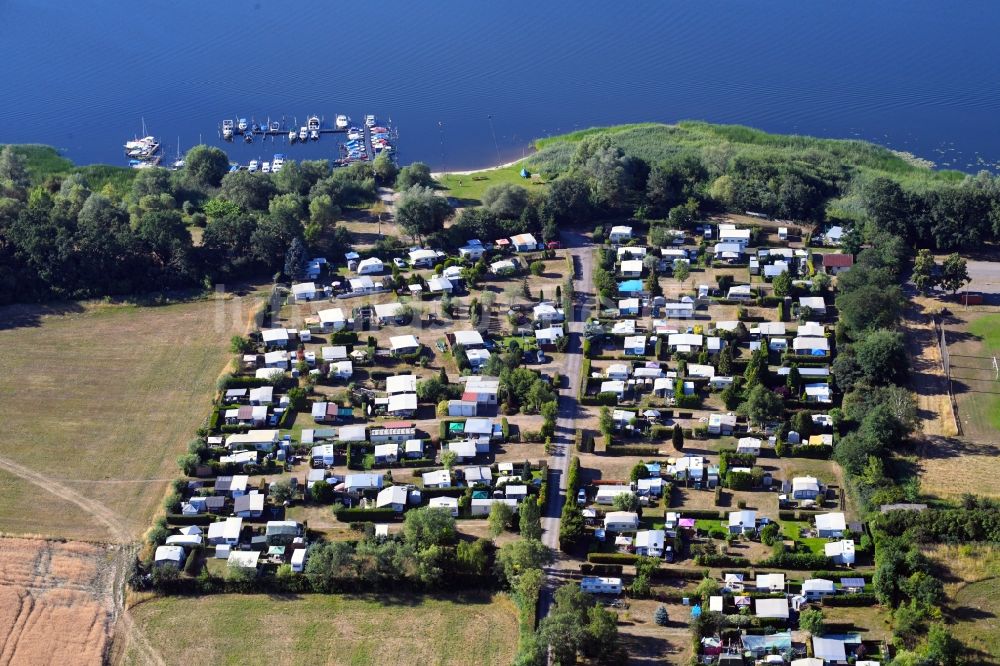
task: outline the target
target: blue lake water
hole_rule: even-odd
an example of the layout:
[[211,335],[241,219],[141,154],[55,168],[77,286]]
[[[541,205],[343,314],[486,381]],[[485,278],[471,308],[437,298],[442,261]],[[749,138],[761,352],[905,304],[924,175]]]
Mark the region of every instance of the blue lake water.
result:
[[328,3],[216,0],[94,0],[84,3],[48,0],[0,0],[0,47],[5,69],[0,85],[0,142],[51,143],[75,161],[124,164],[121,143],[141,132],[142,119],[173,155],[179,138],[182,150],[200,141],[225,146],[241,162],[283,151],[292,159],[337,157],[335,142],[331,136],[304,147],[284,143],[224,144],[217,134],[222,118],[303,119],[314,112],[329,122],[344,112],[357,121],[370,112],[398,128],[400,161],[424,160],[437,168],[474,168],[520,157],[532,138],[600,124],[691,119],[747,124],[770,131],[868,139],[970,172],[1000,162],[1000,132],[995,131],[1000,103],[1000,3],[987,1],[772,1],[715,0],[612,3],[583,0],[480,2],[440,0],[434,2]]

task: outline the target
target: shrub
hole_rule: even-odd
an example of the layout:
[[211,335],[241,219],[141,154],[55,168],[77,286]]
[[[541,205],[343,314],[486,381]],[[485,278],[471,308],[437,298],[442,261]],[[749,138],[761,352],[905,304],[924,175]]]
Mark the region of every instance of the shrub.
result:
[[360,522],[390,522],[396,519],[396,512],[391,508],[378,508],[374,509],[341,507],[333,511],[338,520],[349,523]]
[[624,553],[590,553],[586,556],[589,563],[596,564],[611,564],[630,565],[635,564],[638,558],[637,555]]

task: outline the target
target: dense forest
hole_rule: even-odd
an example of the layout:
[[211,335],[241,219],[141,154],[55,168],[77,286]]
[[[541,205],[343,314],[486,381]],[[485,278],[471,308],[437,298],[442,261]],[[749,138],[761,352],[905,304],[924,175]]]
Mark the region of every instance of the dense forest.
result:
[[[180,172],[155,168],[135,171],[107,166],[75,167],[50,148],[35,146],[0,147],[0,303],[143,293],[294,272],[310,253],[336,255],[350,246],[350,235],[337,223],[345,209],[379,207],[377,188],[385,185],[403,192],[394,212],[397,224],[412,238],[447,250],[474,238],[489,240],[529,230],[547,240],[557,238],[559,225],[588,225],[601,220],[640,218],[650,221],[653,244],[670,242],[665,230],[692,225],[704,212],[753,211],[784,219],[846,226],[848,249],[856,253],[876,231],[887,231],[903,239],[909,247],[951,250],[981,246],[1000,235],[1000,178],[932,170],[906,157],[869,143],[772,135],[747,128],[684,122],[677,125],[633,125],[589,130],[539,141],[526,166],[543,176],[544,189],[502,184],[487,190],[480,207],[468,208],[445,230],[454,211],[438,193],[427,166],[417,163],[399,170],[386,158],[334,170],[326,161],[289,162],[278,174],[231,172],[224,152],[204,145],[191,149]],[[370,253],[387,258],[403,246],[403,239],[383,238]]]

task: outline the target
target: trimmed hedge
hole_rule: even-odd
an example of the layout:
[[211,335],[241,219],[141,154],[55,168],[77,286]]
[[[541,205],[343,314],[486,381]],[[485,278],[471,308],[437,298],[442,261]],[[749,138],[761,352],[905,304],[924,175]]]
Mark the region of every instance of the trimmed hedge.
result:
[[581,574],[585,575],[606,576],[611,576],[618,577],[622,576],[623,569],[623,565],[617,564],[600,564],[582,563],[580,566]]
[[659,447],[650,445],[621,445],[613,444],[606,447],[606,454],[611,455],[644,456],[655,456],[659,454]]
[[788,457],[800,457],[814,459],[829,459],[833,451],[833,447],[829,445],[795,445],[791,447],[791,451]]
[[588,562],[592,564],[608,564],[629,565],[634,564],[639,557],[633,554],[619,553],[588,553],[587,558]]
[[870,593],[857,593],[853,594],[833,595],[825,596],[822,600],[822,605],[834,607],[857,606],[873,606],[877,604],[877,600],[875,595]]
[[681,514],[682,512],[683,517],[699,519],[709,519],[722,520],[722,515],[720,511],[704,510],[692,510],[682,509]]
[[695,560],[696,564],[703,566],[716,567],[748,567],[752,565],[749,559],[742,557],[714,554],[705,554],[696,556]]
[[813,572],[813,578],[823,578],[837,580],[842,577],[849,578],[860,578],[864,579],[866,583],[871,583],[873,577],[873,573],[867,572],[859,572],[848,569],[843,570],[817,570]]
[[394,509],[390,508],[362,509],[364,508],[349,508],[343,507],[333,511],[336,518],[343,522],[388,522],[397,520],[397,515]]
[[[703,569],[671,568],[661,568],[663,567],[652,570],[651,578],[659,580],[679,578],[685,580],[695,580],[699,581],[704,578],[707,570]],[[687,596],[691,596],[689,593]]]
[[209,514],[186,515],[173,513],[168,513],[165,518],[169,524],[176,525],[197,525],[201,526],[211,524],[216,521],[216,516]]
[[829,565],[829,559],[824,555],[812,553],[783,553],[779,555],[775,555],[759,563],[758,566],[779,568],[780,569],[794,569],[798,570],[807,569],[811,570],[823,567]]

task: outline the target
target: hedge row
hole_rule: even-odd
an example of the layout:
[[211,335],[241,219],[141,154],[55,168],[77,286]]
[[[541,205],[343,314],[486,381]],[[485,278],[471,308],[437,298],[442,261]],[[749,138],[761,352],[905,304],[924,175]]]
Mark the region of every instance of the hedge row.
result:
[[216,521],[217,516],[210,514],[184,515],[185,514],[168,513],[165,518],[169,524],[176,525],[208,525]]
[[394,521],[397,517],[395,510],[391,508],[378,508],[374,509],[360,508],[349,508],[343,507],[334,511],[335,516],[342,522],[387,522]]
[[608,564],[629,565],[634,564],[639,557],[633,554],[619,553],[588,553],[587,558],[588,562],[592,564]]
[[644,456],[655,456],[659,454],[659,447],[651,445],[621,445],[613,444],[606,447],[606,454],[611,455]]
[[619,564],[600,564],[582,563],[579,567],[582,575],[608,576],[621,577],[623,570],[623,565]]
[[824,555],[812,553],[783,553],[779,555],[774,555],[759,563],[758,566],[771,567],[782,569],[796,569],[798,570],[823,568],[829,564],[829,559]]
[[798,457],[816,459],[828,459],[832,456],[833,447],[829,445],[806,445],[792,445],[790,457]]
[[833,595],[825,596],[822,600],[822,605],[834,607],[847,606],[873,606],[877,604],[877,600],[875,595],[870,593],[857,593],[853,594]]
[[748,558],[717,554],[703,554],[696,556],[695,560],[696,564],[703,566],[716,567],[748,567],[752,565]]
[[860,578],[864,579],[866,583],[871,583],[873,577],[873,573],[867,572],[859,572],[847,569],[841,570],[819,570],[813,571],[813,577],[837,580],[842,577],[849,578]]

